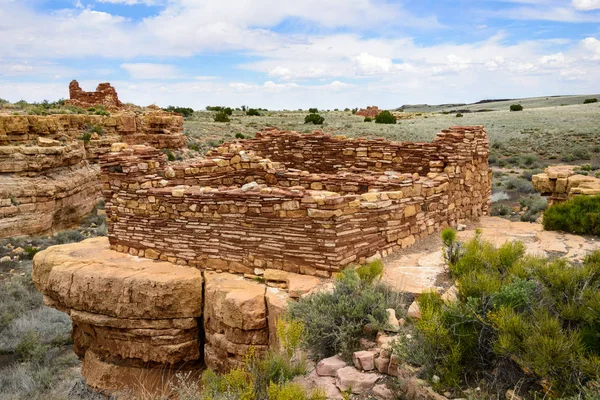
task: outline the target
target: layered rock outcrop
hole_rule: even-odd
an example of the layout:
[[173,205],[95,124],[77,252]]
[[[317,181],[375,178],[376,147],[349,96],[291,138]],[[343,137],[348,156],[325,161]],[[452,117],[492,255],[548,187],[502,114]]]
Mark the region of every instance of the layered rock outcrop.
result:
[[574,166],[564,165],[560,166],[547,167],[543,173],[532,176],[532,182],[535,190],[539,192],[544,196],[548,196],[549,205],[555,203],[564,201],[576,195],[596,195],[600,194],[600,179],[592,176],[577,174]]
[[145,383],[146,377],[160,377],[165,370],[178,370],[197,367],[193,364],[201,361],[201,320],[203,300],[203,277],[199,270],[156,261],[146,260],[110,250],[106,238],[93,238],[80,243],[51,247],[35,256],[32,277],[36,286],[44,295],[44,301],[48,305],[66,312],[72,317],[74,348],[78,356],[83,359],[83,371],[89,386],[102,389],[122,389]]
[[93,209],[101,195],[97,160],[100,155],[109,152],[113,143],[124,142],[132,144],[143,143],[160,148],[179,148],[185,144],[185,136],[181,133],[183,129],[183,118],[178,115],[162,112],[153,112],[143,115],[116,115],[106,116],[90,115],[0,116],[0,237],[42,234],[69,227]]
[[123,103],[119,99],[115,88],[108,82],[98,84],[95,92],[86,92],[82,90],[79,84],[75,79],[69,83],[69,90],[70,100],[65,101],[67,104],[82,108],[86,108],[96,106],[103,106],[111,111],[123,107]]

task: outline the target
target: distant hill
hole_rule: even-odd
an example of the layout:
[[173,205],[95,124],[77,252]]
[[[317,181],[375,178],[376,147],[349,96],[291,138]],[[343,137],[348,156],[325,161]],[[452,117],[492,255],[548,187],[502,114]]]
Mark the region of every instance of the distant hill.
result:
[[472,104],[461,103],[441,104],[437,105],[419,104],[407,104],[395,110],[397,111],[416,112],[459,112],[463,113],[476,112],[509,110],[510,104],[521,104],[525,109],[532,108],[537,108],[554,107],[564,105],[568,105],[583,104],[584,100],[588,98],[596,98],[600,99],[600,94],[590,94],[588,95],[564,95],[515,99],[484,99]]

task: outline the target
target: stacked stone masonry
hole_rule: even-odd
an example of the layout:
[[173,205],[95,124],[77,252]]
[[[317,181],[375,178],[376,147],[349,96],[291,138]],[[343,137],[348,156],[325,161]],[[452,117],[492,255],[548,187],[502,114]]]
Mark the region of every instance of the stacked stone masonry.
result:
[[356,115],[361,116],[372,118],[374,118],[379,114],[381,110],[376,106],[369,106],[365,109],[362,108],[356,112]]
[[[162,112],[152,112],[144,115],[115,115],[107,116],[85,115],[15,116],[0,116],[0,237],[41,234],[68,227],[90,212],[102,194],[99,176],[98,157],[102,154],[109,152],[114,142],[142,143],[161,148],[178,148],[184,146],[183,118],[178,115]],[[90,141],[81,139],[87,132],[90,136]]]
[[576,173],[574,166],[562,165],[547,167],[543,173],[532,176],[532,182],[535,190],[539,192],[544,196],[548,196],[548,201],[550,205],[561,202],[578,195],[587,195],[591,196],[600,194],[600,179],[593,176],[589,176]]
[[66,103],[81,108],[85,108],[97,106],[102,106],[110,110],[118,109],[123,107],[123,105],[119,99],[115,88],[110,85],[110,83],[100,83],[97,87],[96,91],[92,92],[86,92],[82,90],[79,84],[76,80],[70,81],[69,88],[70,99]]
[[487,163],[489,151],[487,136],[482,126],[451,128],[441,132],[431,143],[399,143],[382,140],[349,139],[317,132],[310,134],[272,130],[259,132],[255,139],[224,144],[205,159],[191,163],[166,165],[164,156],[154,148],[135,145],[101,157],[102,178],[111,248],[117,251],[204,269],[252,274],[254,267],[276,269],[296,273],[328,277],[350,264],[360,262],[377,254],[383,255],[411,245],[422,238],[463,219],[476,218],[488,212],[491,189],[491,172]]

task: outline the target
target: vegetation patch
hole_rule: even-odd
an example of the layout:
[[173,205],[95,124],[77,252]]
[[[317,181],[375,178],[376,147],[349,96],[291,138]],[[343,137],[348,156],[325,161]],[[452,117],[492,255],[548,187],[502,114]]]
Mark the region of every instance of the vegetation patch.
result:
[[305,343],[308,350],[316,357],[323,358],[340,353],[345,359],[350,360],[353,352],[359,348],[360,339],[364,336],[363,329],[365,325],[370,324],[376,330],[384,327],[387,323],[387,308],[394,308],[398,315],[404,315],[403,296],[378,281],[384,268],[380,260],[355,269],[348,268],[341,273],[334,283],[333,291],[329,292],[319,292],[302,298],[297,302],[290,304],[290,316],[302,322],[305,327]]
[[390,111],[386,110],[384,110],[377,114],[375,118],[375,123],[382,124],[396,124],[397,120],[397,119]]
[[305,118],[303,123],[307,124],[311,123],[317,125],[322,125],[324,121],[324,116],[323,118],[320,114],[314,113],[309,113]]
[[543,218],[543,225],[546,230],[557,230],[569,232],[577,234],[591,234],[600,236],[600,195],[592,196],[581,195],[568,200],[564,202],[555,204],[549,207],[545,212]]
[[600,373],[600,251],[589,254],[581,265],[572,265],[563,259],[550,259],[525,256],[525,246],[519,242],[508,242],[498,248],[478,237],[464,244],[455,243],[456,235],[445,231],[443,235],[446,257],[450,273],[457,283],[459,298],[455,301],[444,301],[437,292],[420,295],[418,302],[421,312],[421,320],[416,320],[412,340],[395,343],[396,354],[423,366],[425,375],[441,388],[456,388],[483,377],[500,392],[519,387],[522,393],[537,398],[552,398],[577,395],[584,391],[597,390]]

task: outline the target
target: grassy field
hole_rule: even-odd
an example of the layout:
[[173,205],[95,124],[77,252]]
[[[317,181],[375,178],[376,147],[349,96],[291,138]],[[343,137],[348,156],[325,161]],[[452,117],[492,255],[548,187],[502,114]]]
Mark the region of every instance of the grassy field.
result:
[[225,141],[235,140],[236,136],[253,137],[256,132],[268,127],[291,130],[308,133],[315,129],[346,136],[371,138],[382,137],[395,141],[431,141],[440,130],[455,125],[484,125],[488,133],[491,146],[490,164],[494,170],[493,192],[494,214],[529,221],[536,220],[545,206],[545,199],[534,193],[531,183],[531,175],[542,171],[545,166],[561,163],[580,165],[589,164],[590,174],[596,174],[600,167],[600,103],[582,104],[586,96],[562,96],[545,98],[523,99],[524,111],[512,112],[507,108],[516,101],[488,103],[479,106],[499,109],[498,111],[462,113],[462,117],[444,111],[411,113],[409,119],[400,119],[397,124],[390,125],[365,122],[363,117],[354,115],[349,111],[319,111],[325,120],[323,125],[303,124],[307,111],[261,111],[262,116],[247,116],[241,111],[234,111],[229,123],[214,122],[214,112],[198,111],[186,120],[184,126],[188,141],[188,149],[177,153],[176,158],[180,159],[198,156]]

